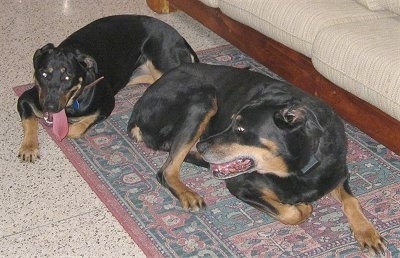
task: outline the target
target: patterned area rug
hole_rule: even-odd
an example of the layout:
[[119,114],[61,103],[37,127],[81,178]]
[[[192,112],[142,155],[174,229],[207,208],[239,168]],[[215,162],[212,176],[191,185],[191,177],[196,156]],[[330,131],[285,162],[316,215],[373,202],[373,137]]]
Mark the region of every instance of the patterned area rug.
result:
[[[177,200],[157,182],[155,175],[166,158],[166,153],[154,151],[131,141],[125,133],[132,106],[146,89],[146,84],[135,87],[128,87],[118,94],[116,107],[111,117],[90,129],[84,138],[76,140],[65,140],[58,144],[82,176],[119,221],[134,240],[149,257],[359,257],[363,255],[354,239],[339,205],[330,195],[314,203],[314,211],[312,216],[300,226],[290,226],[284,225],[231,196],[222,181],[214,179],[208,170],[185,163],[182,169],[182,176],[185,183],[203,196],[208,206],[204,211],[192,214],[184,211]],[[349,148],[348,165],[352,175],[351,187],[361,202],[367,216],[376,226],[389,243],[387,257],[400,257],[400,157],[387,149],[350,125],[346,124]],[[231,46],[224,46],[198,52],[201,62],[248,68],[277,77],[261,65]],[[15,88],[17,95],[32,85],[26,85]]]

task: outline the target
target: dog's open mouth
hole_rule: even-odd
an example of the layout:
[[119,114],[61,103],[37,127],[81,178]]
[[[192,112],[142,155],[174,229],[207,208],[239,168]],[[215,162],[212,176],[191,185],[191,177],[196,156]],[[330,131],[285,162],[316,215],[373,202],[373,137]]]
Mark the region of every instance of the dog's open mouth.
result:
[[48,126],[52,126],[53,122],[53,113],[47,112],[46,111],[43,115],[44,120],[46,125]]
[[62,109],[62,110],[56,113],[46,112],[43,113],[43,116],[45,124],[52,127],[52,130],[56,137],[60,141],[67,136],[69,129],[68,120],[65,109]]
[[52,112],[44,112],[43,114],[43,118],[46,125],[51,127],[52,126],[56,123],[57,124],[63,123],[67,123],[65,120],[65,109],[62,109],[62,110],[56,113]]
[[230,178],[246,173],[252,172],[254,167],[254,162],[252,159],[248,158],[240,158],[233,161],[224,163],[216,164],[210,164],[210,168],[214,176],[215,177],[219,179],[226,179]]

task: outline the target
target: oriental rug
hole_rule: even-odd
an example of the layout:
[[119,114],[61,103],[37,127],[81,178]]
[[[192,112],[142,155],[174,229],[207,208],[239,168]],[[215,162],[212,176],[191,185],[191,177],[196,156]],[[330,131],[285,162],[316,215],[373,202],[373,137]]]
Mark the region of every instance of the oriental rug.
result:
[[[234,198],[225,187],[224,182],[214,178],[208,170],[185,163],[182,169],[182,178],[185,183],[203,196],[208,208],[198,213],[188,213],[181,208],[179,203],[170,192],[158,183],[155,176],[166,157],[166,153],[154,151],[141,144],[134,143],[127,135],[126,129],[132,107],[149,85],[140,85],[136,87],[127,87],[118,94],[115,110],[107,120],[95,126],[81,139],[56,142],[77,170],[148,257],[359,257],[363,255],[353,237],[339,204],[332,197],[327,196],[314,203],[314,212],[306,222],[298,226],[288,226],[276,221],[265,214]],[[348,166],[351,172],[351,188],[362,204],[366,214],[388,242],[388,250],[387,257],[400,257],[400,157],[395,154],[354,127],[346,123],[349,150],[348,157]],[[273,73],[232,46],[228,45],[197,52],[201,61],[207,63],[240,67],[249,67],[253,70],[278,78]],[[32,85],[15,87],[16,94],[20,94]],[[45,126],[51,136],[51,130]]]

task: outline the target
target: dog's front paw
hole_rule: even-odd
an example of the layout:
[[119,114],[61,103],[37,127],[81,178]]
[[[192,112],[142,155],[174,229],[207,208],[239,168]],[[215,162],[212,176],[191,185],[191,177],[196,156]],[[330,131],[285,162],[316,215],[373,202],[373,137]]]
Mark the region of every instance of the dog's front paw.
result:
[[179,199],[182,206],[185,210],[192,212],[196,212],[200,210],[201,209],[206,207],[206,205],[202,197],[198,194],[189,190],[187,190],[178,194],[177,195],[178,199]]
[[78,123],[70,124],[69,127],[67,137],[72,139],[76,139],[81,137],[86,131],[88,127],[88,125],[82,123],[76,122]]
[[363,226],[358,227],[358,229],[353,231],[354,235],[354,236],[360,245],[361,249],[364,250],[366,249],[370,255],[375,256],[383,256],[385,253],[385,241],[371,223],[368,224]]
[[40,159],[39,150],[38,145],[22,145],[20,148],[18,155],[18,157],[22,160],[20,161],[30,162],[34,162],[38,159]]
[[188,211],[193,212],[199,211],[201,208],[205,208],[206,204],[201,196],[195,192],[194,192],[180,181],[179,178],[173,178],[173,180],[170,179],[170,182],[167,181],[162,170],[157,172],[157,179],[163,186],[167,187],[176,198],[178,198],[183,208]]

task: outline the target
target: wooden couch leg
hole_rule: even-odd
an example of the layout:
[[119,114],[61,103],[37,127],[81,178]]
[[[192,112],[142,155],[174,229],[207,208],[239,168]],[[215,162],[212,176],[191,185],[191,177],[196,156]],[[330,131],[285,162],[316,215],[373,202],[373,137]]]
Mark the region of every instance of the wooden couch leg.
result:
[[147,4],[151,10],[152,10],[157,13],[161,14],[165,14],[170,13],[176,11],[176,7],[175,9],[172,5],[170,5],[168,0],[146,0]]

